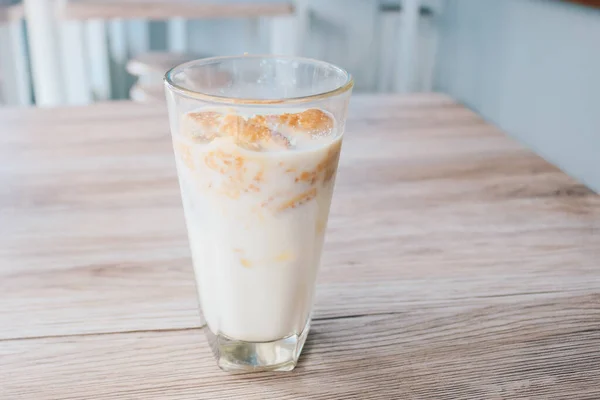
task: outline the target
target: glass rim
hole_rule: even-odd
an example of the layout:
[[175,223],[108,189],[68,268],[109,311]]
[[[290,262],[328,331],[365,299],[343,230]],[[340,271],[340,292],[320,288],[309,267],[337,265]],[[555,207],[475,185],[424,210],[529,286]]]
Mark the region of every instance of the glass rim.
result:
[[[349,91],[354,85],[354,80],[351,74],[345,70],[333,64],[323,61],[315,59],[303,57],[280,55],[236,55],[232,56],[221,56],[198,59],[186,62],[173,67],[166,72],[163,80],[166,87],[172,91],[189,98],[225,104],[237,104],[264,105],[298,103],[310,102],[331,97]],[[334,89],[327,91],[304,96],[271,99],[249,98],[241,98],[222,96],[191,90],[175,83],[172,76],[177,72],[183,71],[187,68],[196,65],[200,66],[210,64],[214,62],[223,60],[244,59],[242,58],[269,59],[276,59],[291,60],[326,66],[335,70],[347,79],[343,83]]]

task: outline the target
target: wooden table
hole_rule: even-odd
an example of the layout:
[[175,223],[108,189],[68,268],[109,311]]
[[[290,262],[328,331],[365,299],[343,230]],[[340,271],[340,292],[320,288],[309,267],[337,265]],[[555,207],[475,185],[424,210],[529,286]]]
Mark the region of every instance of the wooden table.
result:
[[319,282],[314,326],[297,370],[286,374],[229,375],[217,369],[201,330],[164,106],[146,106],[124,102],[77,108],[0,110],[0,399],[94,399],[439,399],[600,398],[600,198],[444,95],[357,96],[353,98]]
[[236,2],[185,0],[66,0],[59,6],[59,14],[62,18],[80,20],[99,18],[103,19],[120,18],[138,18],[163,20],[168,18],[181,17],[189,19],[226,18],[270,17],[294,14],[294,5],[290,2]]

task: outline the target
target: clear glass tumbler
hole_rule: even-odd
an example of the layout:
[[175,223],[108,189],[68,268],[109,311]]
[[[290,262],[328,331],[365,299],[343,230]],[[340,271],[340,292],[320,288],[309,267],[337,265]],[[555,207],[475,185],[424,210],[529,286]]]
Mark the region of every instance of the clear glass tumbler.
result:
[[173,68],[166,74],[165,81],[174,151],[201,309],[207,324],[205,330],[219,366],[226,371],[292,370],[295,366],[309,330],[316,276],[320,261],[350,95],[353,84],[351,76],[345,70],[321,61],[293,57],[241,56],[212,58],[189,62]]

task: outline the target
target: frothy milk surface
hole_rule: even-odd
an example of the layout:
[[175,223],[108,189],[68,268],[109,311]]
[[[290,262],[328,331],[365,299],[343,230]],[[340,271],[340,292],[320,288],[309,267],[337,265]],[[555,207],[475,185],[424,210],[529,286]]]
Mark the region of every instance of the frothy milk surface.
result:
[[213,333],[244,341],[270,341],[301,333],[308,319],[313,299],[315,279],[320,260],[341,144],[341,134],[332,115],[317,109],[300,110],[283,113],[277,109],[255,109],[242,114],[230,108],[204,108],[184,114],[179,125],[179,134],[174,136],[174,144],[186,219],[202,311],[209,327]]

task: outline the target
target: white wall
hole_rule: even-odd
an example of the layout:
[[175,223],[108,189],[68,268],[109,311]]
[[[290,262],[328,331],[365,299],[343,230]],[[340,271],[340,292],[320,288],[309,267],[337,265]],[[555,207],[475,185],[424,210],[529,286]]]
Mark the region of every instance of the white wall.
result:
[[447,0],[440,22],[440,43],[435,81],[436,89],[450,94],[475,110],[551,162],[597,191],[600,191],[600,10],[557,1],[527,0]]

